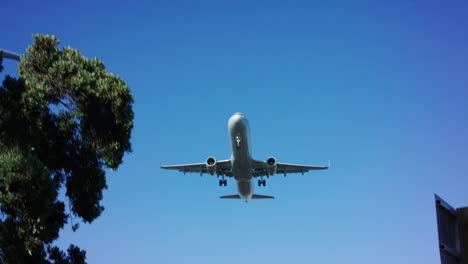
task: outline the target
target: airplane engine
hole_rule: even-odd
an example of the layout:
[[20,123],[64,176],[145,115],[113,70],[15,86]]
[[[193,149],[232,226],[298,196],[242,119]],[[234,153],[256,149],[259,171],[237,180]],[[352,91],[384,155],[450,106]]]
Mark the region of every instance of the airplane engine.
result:
[[277,162],[276,158],[272,157],[271,157],[267,159],[266,164],[266,169],[269,176],[274,175],[276,172],[277,166]]
[[206,161],[206,165],[208,172],[212,175],[216,174],[217,170],[216,165],[217,162],[215,158],[213,157],[208,157]]

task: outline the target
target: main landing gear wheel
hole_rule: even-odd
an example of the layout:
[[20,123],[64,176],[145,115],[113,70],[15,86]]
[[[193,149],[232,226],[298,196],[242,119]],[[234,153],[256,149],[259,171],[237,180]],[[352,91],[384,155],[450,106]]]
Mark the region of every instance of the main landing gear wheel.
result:
[[219,181],[219,186],[224,186],[222,185],[227,186],[227,181],[225,178],[224,180],[222,179],[220,180]]
[[266,186],[266,180],[258,180],[258,186],[263,186],[261,185]]

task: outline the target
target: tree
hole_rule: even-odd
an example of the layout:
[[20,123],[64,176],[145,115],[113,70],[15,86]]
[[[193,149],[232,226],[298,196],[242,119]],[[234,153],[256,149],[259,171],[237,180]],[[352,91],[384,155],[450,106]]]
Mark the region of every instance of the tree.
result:
[[[100,203],[103,189],[107,188],[104,168],[117,169],[121,163],[124,153],[131,151],[130,136],[133,125],[132,97],[129,87],[118,77],[106,71],[103,63],[96,59],[86,59],[77,50],[67,47],[60,50],[57,46],[59,42],[55,36],[35,35],[34,42],[28,49],[19,66],[19,78],[6,77],[0,89],[0,263],[85,263],[85,252],[72,244],[66,254],[50,244],[58,238],[59,232],[71,217],[79,218],[86,223],[90,223],[98,217],[104,209]],[[59,201],[58,194],[62,187],[66,192],[67,201]],[[70,203],[70,212],[65,212],[65,202]],[[79,225],[74,225],[73,230],[77,229]]]

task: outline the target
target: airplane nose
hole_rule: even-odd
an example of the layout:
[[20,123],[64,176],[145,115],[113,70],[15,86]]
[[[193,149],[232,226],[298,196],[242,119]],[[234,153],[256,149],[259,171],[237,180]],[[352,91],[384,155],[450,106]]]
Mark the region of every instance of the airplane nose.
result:
[[242,113],[238,112],[236,113],[234,113],[230,118],[228,122],[228,127],[233,128],[239,125],[241,125],[245,123],[246,122],[246,118],[245,117]]

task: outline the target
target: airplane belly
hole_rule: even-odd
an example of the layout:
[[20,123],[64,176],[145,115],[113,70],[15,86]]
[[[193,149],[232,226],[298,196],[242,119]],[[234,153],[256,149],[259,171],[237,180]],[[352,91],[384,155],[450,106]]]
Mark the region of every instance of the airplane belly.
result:
[[250,180],[252,178],[252,174],[251,171],[242,169],[237,169],[239,170],[233,169],[233,174],[235,179],[238,180]]
[[232,160],[232,171],[234,176],[236,180],[251,180],[252,176],[252,163],[250,157],[246,156],[237,155],[233,155]]

